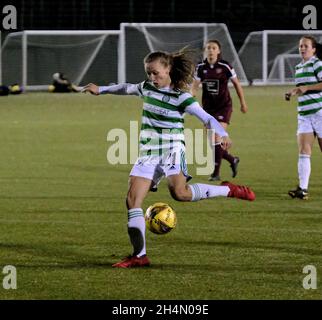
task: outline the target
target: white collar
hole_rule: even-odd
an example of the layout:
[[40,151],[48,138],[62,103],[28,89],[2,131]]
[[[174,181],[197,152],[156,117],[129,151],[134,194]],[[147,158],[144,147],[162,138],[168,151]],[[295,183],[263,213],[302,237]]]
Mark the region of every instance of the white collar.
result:
[[305,61],[303,58],[301,63],[304,64],[305,64],[311,61],[312,60],[316,59],[316,55],[313,55],[311,58]]

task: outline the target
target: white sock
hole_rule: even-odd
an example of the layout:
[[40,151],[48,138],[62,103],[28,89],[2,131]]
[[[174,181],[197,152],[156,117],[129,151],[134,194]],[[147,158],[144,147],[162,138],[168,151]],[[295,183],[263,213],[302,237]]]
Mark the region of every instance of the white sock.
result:
[[308,189],[309,180],[311,171],[311,168],[310,155],[305,154],[301,154],[299,155],[298,164],[298,169],[299,183],[299,187],[303,189]]
[[146,254],[145,235],[145,231],[146,225],[144,217],[143,210],[140,208],[135,208],[128,210],[128,231],[129,235],[134,251],[133,250],[133,255],[135,255],[139,257]]
[[192,194],[192,200],[190,201],[198,201],[204,199],[221,196],[227,197],[230,190],[231,189],[227,186],[218,186],[196,183],[198,184],[192,184],[188,186],[190,187]]

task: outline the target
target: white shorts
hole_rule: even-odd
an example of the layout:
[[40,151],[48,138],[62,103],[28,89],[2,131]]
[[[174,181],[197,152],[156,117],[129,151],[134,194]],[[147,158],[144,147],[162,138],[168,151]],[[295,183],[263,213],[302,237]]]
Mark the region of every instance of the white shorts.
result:
[[297,134],[308,133],[314,133],[319,137],[317,138],[322,138],[322,110],[319,111],[313,114],[304,116],[298,115],[298,125]]
[[187,181],[191,179],[191,176],[188,175],[187,164],[185,156],[185,152],[183,148],[177,148],[173,150],[162,156],[152,155],[139,157],[133,167],[130,173],[130,176],[136,176],[141,177],[152,180],[152,185],[151,190],[156,192],[158,185],[164,176],[166,177],[178,174],[182,172],[187,179]]

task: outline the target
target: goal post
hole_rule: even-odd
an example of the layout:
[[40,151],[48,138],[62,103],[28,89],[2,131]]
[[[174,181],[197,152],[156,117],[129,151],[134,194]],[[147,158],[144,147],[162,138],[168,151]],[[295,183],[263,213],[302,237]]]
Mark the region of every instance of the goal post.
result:
[[146,78],[143,66],[143,58],[152,51],[158,50],[172,52],[187,46],[198,51],[198,63],[203,59],[203,47],[208,39],[217,39],[222,45],[222,51],[223,59],[228,61],[234,68],[242,84],[248,84],[246,75],[226,25],[221,23],[120,23],[120,30],[81,30],[77,31],[63,30],[52,31],[48,30],[40,30],[36,31],[28,30],[10,33],[2,41],[2,67],[0,73],[3,83],[10,84],[17,83],[21,84],[25,90],[45,90],[53,82],[52,75],[60,71],[75,85],[81,86],[89,82],[94,82],[100,85],[104,84],[128,82],[136,83]]
[[66,30],[56,31],[32,31],[26,30],[26,31],[10,33],[5,40],[2,47],[2,73],[3,81],[9,84],[16,83],[20,83],[27,90],[47,88],[52,82],[52,75],[57,72],[61,72],[65,74],[68,79],[76,85],[82,85],[89,82],[106,83],[117,82],[117,70],[119,31],[117,30],[70,31]]
[[278,54],[274,60],[272,67],[268,76],[269,81],[273,83],[288,84],[294,84],[295,69],[294,67],[301,61],[301,57],[300,54],[294,54]]
[[[322,31],[314,30],[264,30],[249,33],[238,53],[241,63],[242,63],[247,77],[252,83],[261,85],[274,84],[284,84],[289,75],[276,72],[277,65],[280,64],[279,68],[283,68],[282,65],[283,59],[289,59],[290,65],[293,69],[301,60],[299,54],[299,60],[294,55],[298,54],[298,44],[300,38],[304,35],[312,35],[317,38],[318,42],[322,42]],[[276,78],[277,74],[280,76]]]
[[2,34],[0,29],[0,85],[4,84],[2,82]]
[[218,39],[222,45],[223,59],[232,64],[242,84],[248,84],[246,76],[243,68],[226,25],[221,23],[120,23],[120,29],[121,33],[120,38],[119,63],[119,78],[120,82],[138,82],[145,78],[143,67],[143,59],[149,52],[161,50],[162,51],[173,52],[188,46],[189,48],[196,49],[200,54],[198,63],[203,59],[203,47],[208,39]]

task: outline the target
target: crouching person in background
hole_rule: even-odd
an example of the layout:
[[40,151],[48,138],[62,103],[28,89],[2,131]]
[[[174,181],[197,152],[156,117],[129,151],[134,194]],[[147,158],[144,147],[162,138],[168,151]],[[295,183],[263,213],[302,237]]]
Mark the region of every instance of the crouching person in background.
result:
[[48,90],[51,92],[57,92],[61,93],[72,92],[79,92],[78,88],[68,80],[63,73],[57,72],[52,75],[53,81],[52,85],[49,86]]

